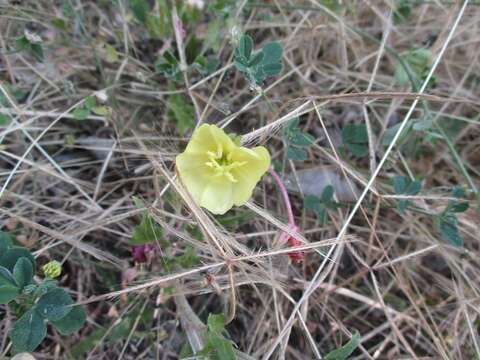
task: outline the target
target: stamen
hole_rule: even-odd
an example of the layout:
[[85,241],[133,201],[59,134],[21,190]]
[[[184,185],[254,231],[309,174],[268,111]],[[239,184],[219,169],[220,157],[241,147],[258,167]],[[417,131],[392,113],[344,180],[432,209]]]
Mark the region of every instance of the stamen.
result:
[[231,154],[223,154],[222,148],[219,146],[216,153],[212,151],[208,151],[207,153],[209,161],[205,162],[205,165],[215,170],[214,177],[225,176],[230,182],[239,182],[230,171],[234,169],[242,166],[248,163],[246,161],[240,162],[241,161],[232,162],[232,158]]

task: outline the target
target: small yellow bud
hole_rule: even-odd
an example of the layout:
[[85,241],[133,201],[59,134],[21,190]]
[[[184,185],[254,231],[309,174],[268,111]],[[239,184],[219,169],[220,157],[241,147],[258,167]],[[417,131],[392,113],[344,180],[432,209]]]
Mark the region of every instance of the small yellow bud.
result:
[[50,261],[42,267],[43,272],[46,277],[54,279],[61,275],[62,271],[62,266],[60,265],[62,264],[57,261]]

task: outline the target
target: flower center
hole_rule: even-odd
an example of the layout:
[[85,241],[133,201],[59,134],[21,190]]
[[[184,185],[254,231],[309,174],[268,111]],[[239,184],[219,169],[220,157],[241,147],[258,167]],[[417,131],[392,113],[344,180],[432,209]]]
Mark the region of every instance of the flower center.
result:
[[232,173],[233,169],[240,167],[246,164],[248,162],[233,161],[230,153],[224,152],[222,148],[218,147],[217,152],[209,151],[207,152],[208,160],[205,164],[209,167],[213,169],[215,173],[215,177],[223,176],[227,178],[230,182],[239,182]]

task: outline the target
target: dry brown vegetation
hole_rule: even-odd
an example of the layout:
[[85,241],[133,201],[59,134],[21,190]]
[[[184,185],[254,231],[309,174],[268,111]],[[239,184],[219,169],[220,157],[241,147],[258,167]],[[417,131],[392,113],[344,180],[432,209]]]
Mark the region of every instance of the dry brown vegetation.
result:
[[[477,202],[480,162],[479,122],[480,96],[480,4],[476,1],[407,1],[233,1],[230,19],[218,29],[216,49],[206,46],[208,24],[218,17],[205,7],[195,21],[185,22],[186,40],[172,30],[155,40],[133,16],[127,1],[41,1],[0,2],[0,64],[1,114],[8,115],[8,122],[0,127],[0,226],[16,235],[16,240],[33,251],[40,265],[52,258],[63,262],[64,274],[59,282],[88,310],[88,322],[78,334],[63,338],[52,330],[35,355],[39,359],[175,359],[186,344],[199,351],[208,313],[226,313],[228,334],[238,347],[238,358],[273,359],[315,359],[346,343],[357,329],[362,339],[352,359],[472,359],[480,357],[479,212]],[[197,206],[175,179],[174,156],[183,150],[192,130],[181,131],[171,104],[173,94],[179,95],[192,110],[193,126],[205,121],[242,135],[244,143],[266,145],[287,182],[299,233],[291,232],[279,189],[267,173],[248,204],[217,218]],[[265,82],[262,95],[234,68],[231,25],[251,35],[257,47],[269,41],[279,41],[284,48],[282,74]],[[154,62],[169,48],[182,63],[186,42],[196,35],[205,53],[221,60],[218,69],[207,76],[191,70],[176,83],[155,72]],[[133,264],[129,241],[145,210],[164,231],[157,241],[159,250],[148,264]],[[294,190],[305,181],[304,170],[315,168],[313,190],[332,181],[341,207],[329,209],[325,225],[304,204],[304,193]],[[440,234],[435,219],[452,200],[452,188],[462,186],[471,208],[456,215],[463,246],[452,246]],[[428,48],[432,57],[416,88],[395,78],[400,56],[415,48]],[[315,137],[306,161],[288,160],[282,131],[295,116],[300,116],[300,129]],[[368,135],[368,156],[354,157],[342,147],[342,129],[348,124],[366,124]],[[15,51],[15,43],[26,27],[43,38],[44,62],[38,62],[30,53]],[[388,127],[430,119],[431,129],[408,132],[407,139],[396,138],[391,149],[383,143]],[[410,197],[395,193],[391,180],[398,175],[423,181],[420,193]],[[278,241],[283,230],[303,241],[304,261],[291,263],[286,245]],[[0,354],[9,354],[8,330],[15,316],[0,306]],[[93,94],[104,109],[79,120],[71,113]],[[399,21],[395,15],[400,3],[409,5],[411,13]],[[408,198],[411,207],[403,213],[396,208],[399,200]],[[420,89],[430,69],[436,83]],[[66,18],[64,31],[52,25],[54,18]],[[174,259],[188,252],[194,258],[179,265]],[[24,91],[24,97],[12,96],[12,88]],[[64,12],[65,3],[74,7],[68,18]]]

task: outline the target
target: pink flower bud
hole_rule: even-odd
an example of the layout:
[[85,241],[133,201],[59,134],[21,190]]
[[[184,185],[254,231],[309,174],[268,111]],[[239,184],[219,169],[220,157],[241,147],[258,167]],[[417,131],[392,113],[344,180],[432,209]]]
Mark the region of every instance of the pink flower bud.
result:
[[142,245],[137,245],[132,247],[132,256],[135,262],[139,263],[143,263],[150,262],[152,259],[156,251],[155,245],[151,244],[146,244]]

